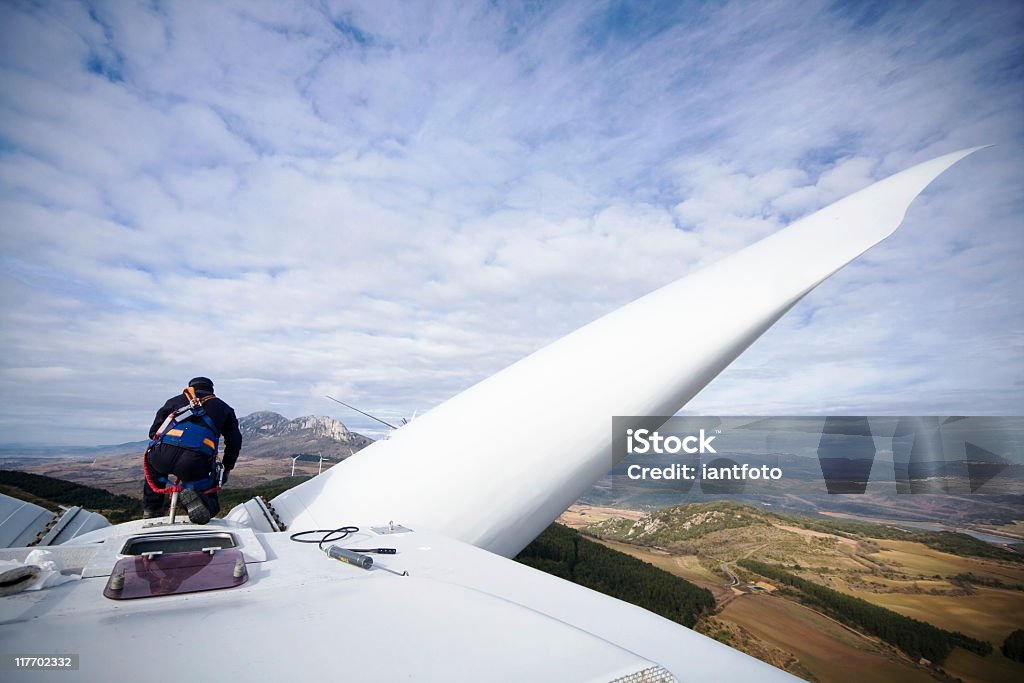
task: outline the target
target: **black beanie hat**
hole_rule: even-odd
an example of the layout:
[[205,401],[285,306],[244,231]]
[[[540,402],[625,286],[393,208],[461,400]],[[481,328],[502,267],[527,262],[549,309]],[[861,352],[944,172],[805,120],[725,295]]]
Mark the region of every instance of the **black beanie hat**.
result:
[[208,378],[199,376],[194,378],[189,381],[188,386],[191,387],[212,392],[213,390],[213,382]]

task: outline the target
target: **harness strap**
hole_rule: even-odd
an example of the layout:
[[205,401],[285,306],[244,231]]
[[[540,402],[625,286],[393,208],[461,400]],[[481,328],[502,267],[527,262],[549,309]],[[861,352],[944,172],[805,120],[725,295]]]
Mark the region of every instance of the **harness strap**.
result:
[[[170,437],[175,444],[191,450],[202,452],[204,448],[211,451],[207,454],[216,459],[217,443],[219,436],[218,429],[203,407],[204,403],[216,397],[212,393],[202,397],[197,397],[194,387],[186,387],[182,392],[187,401],[186,405],[170,413],[151,439],[150,447],[164,442],[165,437]],[[209,435],[196,435],[194,431],[190,432],[197,425],[204,425]]]
[[195,388],[190,386],[185,388],[183,391],[183,395],[187,398],[192,407],[199,407],[211,399],[215,398],[215,394],[211,393],[203,397],[199,397],[196,395]]
[[[177,493],[187,489],[194,490],[193,486],[197,483],[203,483],[208,480],[200,480],[196,482],[184,483],[179,482],[160,489],[155,485],[153,477],[151,473],[148,461],[148,456],[151,448],[147,448],[144,454],[144,461],[143,465],[145,480],[150,489],[156,493],[161,495]],[[219,492],[222,487],[216,484],[215,480],[212,476],[207,479],[213,481],[214,485],[206,489],[196,492],[204,494],[211,494]],[[170,482],[166,477],[160,476],[156,478],[170,485]]]

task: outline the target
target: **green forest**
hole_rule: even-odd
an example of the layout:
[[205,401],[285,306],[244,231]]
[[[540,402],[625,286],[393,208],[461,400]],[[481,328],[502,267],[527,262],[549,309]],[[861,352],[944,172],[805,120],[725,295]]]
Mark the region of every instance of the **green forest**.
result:
[[1002,646],[1001,651],[1006,657],[1012,660],[1020,662],[1024,662],[1024,630],[1016,630],[1007,637]]
[[234,507],[255,497],[260,496],[268,501],[289,489],[309,479],[310,476],[283,477],[252,487],[239,488],[233,487],[230,483],[220,491],[219,496],[221,511],[218,516],[222,516],[228,512]]
[[8,494],[20,498],[19,491],[29,494],[30,501],[56,512],[57,506],[79,506],[103,515],[113,524],[124,522],[141,516],[140,501],[129,496],[113,494],[106,490],[40,475],[8,470],[0,470],[0,483]]
[[558,524],[552,524],[515,558],[519,562],[646,609],[688,627],[692,627],[702,615],[713,610],[715,605],[713,596],[709,591],[647,563],[584,538],[576,531]]
[[796,589],[806,602],[827,612],[838,619],[881,638],[915,658],[923,657],[935,663],[942,663],[955,645],[984,656],[993,652],[990,643],[972,638],[958,632],[950,632],[849,595],[833,590],[797,576],[780,567],[749,559],[741,559],[736,563],[741,567]]
[[[105,490],[50,477],[16,471],[0,470],[0,490],[14,497],[20,498],[56,512],[58,506],[79,506],[102,515],[114,524],[141,518],[141,500],[131,496],[114,494]],[[255,487],[225,487],[219,494],[221,509],[219,516],[223,516],[236,505],[258,496],[268,500],[308,479],[308,475],[277,479]]]

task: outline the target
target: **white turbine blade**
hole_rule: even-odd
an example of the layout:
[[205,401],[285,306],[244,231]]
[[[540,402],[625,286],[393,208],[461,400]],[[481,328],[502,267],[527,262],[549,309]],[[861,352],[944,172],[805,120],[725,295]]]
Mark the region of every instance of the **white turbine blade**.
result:
[[277,497],[273,505],[293,530],[396,521],[408,526],[428,528],[509,557],[515,554],[612,467],[611,418],[615,415],[672,415],[815,286],[898,228],[910,203],[934,178],[974,149],[939,157],[882,180],[710,266],[647,295],[574,332],[470,388],[325,473]]

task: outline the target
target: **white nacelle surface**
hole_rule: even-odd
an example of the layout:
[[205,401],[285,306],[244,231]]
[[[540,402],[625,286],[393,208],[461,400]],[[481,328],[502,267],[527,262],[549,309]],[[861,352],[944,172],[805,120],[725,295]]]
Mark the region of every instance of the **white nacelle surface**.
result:
[[[378,564],[410,575],[401,577],[378,568],[365,570],[330,559],[314,545],[291,542],[288,532],[257,533],[217,519],[207,527],[181,526],[179,531],[237,534],[250,579],[239,588],[114,602],[102,595],[118,552],[130,537],[154,531],[137,521],[93,533],[83,546],[97,547],[83,579],[39,592],[17,594],[0,600],[0,652],[30,654],[80,654],[79,671],[49,672],[63,681],[131,680],[142,674],[147,681],[181,681],[183,671],[193,671],[196,681],[225,677],[256,680],[507,680],[608,681],[661,667],[682,680],[794,680],[785,673],[647,611],[448,538],[416,531],[384,535],[364,530],[338,543],[350,547],[395,547],[398,554],[374,556]],[[39,681],[41,672],[5,671],[5,681]]]

